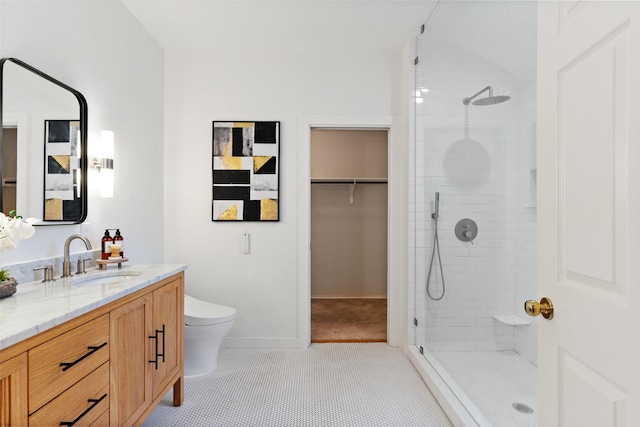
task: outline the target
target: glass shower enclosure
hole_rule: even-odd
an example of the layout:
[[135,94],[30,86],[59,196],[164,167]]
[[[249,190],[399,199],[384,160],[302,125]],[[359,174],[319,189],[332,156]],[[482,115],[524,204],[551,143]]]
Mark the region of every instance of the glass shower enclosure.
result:
[[409,252],[413,260],[414,340],[423,358],[435,371],[478,425],[507,426],[536,426],[536,325],[523,312],[522,303],[536,294],[536,2],[529,1],[440,1],[427,21],[416,41],[417,61],[415,72],[415,132],[412,150],[413,166],[411,233],[415,237]]

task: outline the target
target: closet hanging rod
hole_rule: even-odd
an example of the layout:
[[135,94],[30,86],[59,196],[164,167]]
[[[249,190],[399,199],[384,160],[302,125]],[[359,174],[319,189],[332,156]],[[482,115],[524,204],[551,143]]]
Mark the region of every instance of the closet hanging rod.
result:
[[380,178],[372,179],[371,178],[351,179],[346,178],[344,179],[338,179],[316,178],[311,180],[312,184],[358,184],[356,185],[365,184],[387,184],[388,180],[384,178]]

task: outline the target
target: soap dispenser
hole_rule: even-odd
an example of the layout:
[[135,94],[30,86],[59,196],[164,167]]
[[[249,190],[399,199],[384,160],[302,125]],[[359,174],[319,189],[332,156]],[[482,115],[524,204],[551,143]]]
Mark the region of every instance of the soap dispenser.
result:
[[119,252],[120,257],[123,257],[123,247],[124,239],[121,234],[119,229],[117,229],[114,237],[113,238],[113,243],[115,244],[119,244],[120,246],[120,254]]
[[110,235],[109,230],[107,229],[102,239],[101,240],[101,259],[103,260],[107,260],[111,254],[110,249],[112,242],[113,244],[113,239]]

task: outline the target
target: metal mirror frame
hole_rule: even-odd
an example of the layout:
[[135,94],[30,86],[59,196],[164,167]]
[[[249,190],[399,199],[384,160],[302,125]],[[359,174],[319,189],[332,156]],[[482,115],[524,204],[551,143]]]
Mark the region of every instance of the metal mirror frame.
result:
[[[38,222],[37,225],[64,225],[79,224],[85,221],[87,216],[88,200],[88,187],[87,183],[88,171],[87,136],[87,131],[88,127],[87,122],[88,112],[86,99],[81,93],[62,82],[31,66],[20,60],[8,57],[0,59],[0,123],[4,123],[3,89],[4,83],[4,66],[6,62],[11,62],[60,87],[68,91],[75,96],[79,104],[80,136],[80,143],[81,151],[80,155],[81,175],[80,195],[81,203],[81,210],[79,219],[72,221],[64,221],[66,220],[55,221],[51,220]],[[0,148],[0,178],[2,175],[2,151]],[[0,147],[2,147],[2,132],[0,132]],[[0,186],[0,200],[2,200],[2,186]]]

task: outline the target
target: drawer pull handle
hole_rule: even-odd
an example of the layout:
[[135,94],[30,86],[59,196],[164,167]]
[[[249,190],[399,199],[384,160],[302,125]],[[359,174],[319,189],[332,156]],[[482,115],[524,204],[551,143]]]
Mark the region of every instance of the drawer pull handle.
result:
[[[158,368],[159,358],[162,357],[162,361],[164,364],[165,358],[164,354],[165,350],[165,325],[163,324],[162,330],[156,329],[155,331],[155,335],[149,337],[150,339],[154,339],[155,347],[155,360],[149,360],[149,363],[154,363],[156,371]],[[161,354],[159,351],[159,339],[158,334],[162,333],[162,345],[163,349]]]
[[149,360],[149,363],[153,363],[155,366],[156,371],[158,368],[158,336],[159,330],[156,329],[156,334],[153,336],[149,336],[150,339],[154,339],[155,347],[155,360]]
[[165,360],[165,351],[166,347],[165,342],[165,324],[163,324],[162,330],[157,331],[158,333],[162,333],[162,353],[160,353],[159,352],[158,357],[162,357],[162,361],[164,364]]
[[60,426],[65,426],[70,427],[74,425],[76,423],[96,406],[103,400],[107,397],[107,396],[106,392],[103,396],[98,399],[88,399],[88,403],[92,403],[93,404],[89,407],[81,414],[75,419],[72,421],[64,421],[60,422]]
[[89,351],[78,359],[73,362],[64,362],[60,363],[60,366],[63,367],[62,371],[65,371],[72,367],[83,360],[91,355],[100,349],[106,346],[108,342],[104,342],[104,343],[98,346],[88,346],[87,348]]

